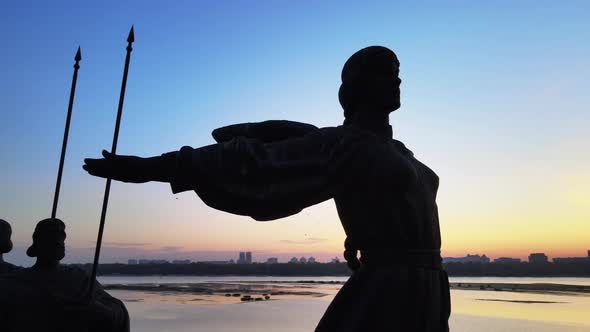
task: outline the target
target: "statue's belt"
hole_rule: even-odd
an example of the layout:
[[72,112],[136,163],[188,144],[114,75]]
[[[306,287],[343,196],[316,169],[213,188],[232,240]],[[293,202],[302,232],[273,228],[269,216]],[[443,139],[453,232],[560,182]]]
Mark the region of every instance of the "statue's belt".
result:
[[372,266],[391,266],[400,265],[412,267],[424,268],[438,270],[442,270],[442,260],[440,250],[418,250],[396,249],[393,248],[389,249],[379,248],[380,249],[360,250],[361,254],[360,261],[363,265]]

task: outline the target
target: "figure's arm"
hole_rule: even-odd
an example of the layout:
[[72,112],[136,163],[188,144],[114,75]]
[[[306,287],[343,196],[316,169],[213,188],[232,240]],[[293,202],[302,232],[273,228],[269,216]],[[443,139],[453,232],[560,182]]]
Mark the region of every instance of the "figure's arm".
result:
[[294,214],[304,208],[334,197],[343,183],[342,178],[334,170],[344,163],[335,150],[337,145],[341,148],[338,131],[332,128],[317,130],[302,137],[266,144],[258,140],[239,137],[229,141],[198,148],[183,147],[180,151],[168,153],[161,156],[146,158],[130,156],[116,156],[103,152],[104,159],[87,159],[84,167],[90,174],[126,182],[140,183],[151,181],[169,182],[174,193],[190,190],[194,190],[207,205],[228,212],[241,215],[247,215],[259,220],[270,220]]
[[[182,150],[193,149],[185,146],[181,151],[169,153],[154,157],[144,158],[134,156],[114,155],[104,150],[102,154],[105,159],[86,159],[83,168],[92,175],[109,178],[123,182],[142,183],[151,181],[164,182],[170,182],[178,168],[178,160]],[[213,131],[212,135],[218,143],[227,143],[236,138],[251,138],[262,143],[271,143],[304,136],[308,133],[319,130],[315,126],[305,123],[283,120],[270,120],[262,122],[237,124],[219,128]],[[206,147],[211,150],[217,149],[213,146]]]

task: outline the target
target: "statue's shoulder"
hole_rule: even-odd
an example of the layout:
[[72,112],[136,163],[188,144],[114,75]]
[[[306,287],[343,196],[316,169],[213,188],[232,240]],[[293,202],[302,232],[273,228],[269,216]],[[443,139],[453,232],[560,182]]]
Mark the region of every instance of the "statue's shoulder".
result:
[[230,125],[215,129],[212,133],[213,138],[219,143],[228,141],[235,138],[240,137],[259,140],[265,143],[274,142],[304,136],[318,129],[316,126],[306,123],[286,120],[267,120],[269,121],[242,123]]
[[22,267],[14,265],[10,263],[6,262],[2,262],[1,264],[0,262],[0,275],[4,274],[5,273],[11,273],[18,270],[22,269]]
[[67,278],[71,280],[74,280],[85,281],[90,278],[90,274],[85,270],[78,266],[74,265],[60,265],[58,268],[59,274],[65,278]]
[[278,142],[290,139],[311,135],[317,138],[318,136],[323,138],[330,139],[358,138],[362,137],[371,138],[370,134],[353,126],[347,126],[341,125],[339,126],[318,128],[317,126],[310,124],[301,122],[286,120],[267,120],[269,121],[241,123],[230,125],[218,128],[212,131],[213,138],[219,143],[226,142],[238,137],[258,140],[264,143]]
[[21,282],[21,281],[26,282],[30,279],[32,279],[32,268],[30,267],[17,267],[0,275],[0,278],[2,278],[6,280],[11,280]]

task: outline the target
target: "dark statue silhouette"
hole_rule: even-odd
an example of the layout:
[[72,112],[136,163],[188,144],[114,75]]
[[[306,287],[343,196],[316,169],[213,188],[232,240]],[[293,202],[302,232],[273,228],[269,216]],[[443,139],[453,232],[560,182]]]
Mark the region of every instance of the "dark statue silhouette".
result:
[[4,254],[9,253],[12,249],[13,245],[11,240],[12,230],[11,225],[6,221],[0,218],[0,275],[17,270],[21,267],[19,267],[4,261],[3,256]]
[[15,331],[106,331],[120,332],[129,331],[129,316],[123,303],[112,297],[96,282],[92,295],[87,294],[91,280],[86,272],[78,268],[61,265],[59,261],[65,257],[65,225],[60,219],[48,218],[40,221],[36,226],[33,236],[33,243],[27,250],[27,255],[37,259],[33,266],[0,275],[0,330],[8,332]]
[[229,126],[215,130],[212,135],[219,143],[199,148],[184,147],[179,150],[150,158],[116,155],[104,151],[102,159],[85,159],[84,169],[93,175],[125,182],[139,183],[154,181],[170,183],[173,194],[193,189],[207,205],[226,212],[249,216],[257,220],[272,220],[295,214],[307,207],[333,198],[346,235],[344,256],[354,273],[337,295],[318,324],[316,331],[447,331],[450,306],[448,278],[441,265],[440,247],[441,243],[436,200],[438,177],[433,171],[416,159],[403,143],[393,138],[388,114],[400,107],[399,63],[395,54],[386,47],[374,46],[357,51],[344,65],[339,96],[345,119],[342,126],[318,129],[310,125],[286,121],[273,121]]

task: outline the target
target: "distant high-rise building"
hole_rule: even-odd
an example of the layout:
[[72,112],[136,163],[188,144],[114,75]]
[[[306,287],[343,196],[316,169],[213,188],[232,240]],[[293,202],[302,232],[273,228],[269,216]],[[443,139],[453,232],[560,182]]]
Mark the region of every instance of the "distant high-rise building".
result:
[[137,265],[138,263],[136,259],[129,259],[128,261],[128,265]]
[[278,262],[278,258],[274,257],[271,257],[267,259],[266,263],[269,264],[277,264]]
[[529,263],[535,264],[544,263],[548,263],[548,257],[543,253],[531,253],[528,258]]
[[239,255],[239,257],[237,261],[238,264],[251,264],[252,262],[252,253],[250,252],[240,252]]

